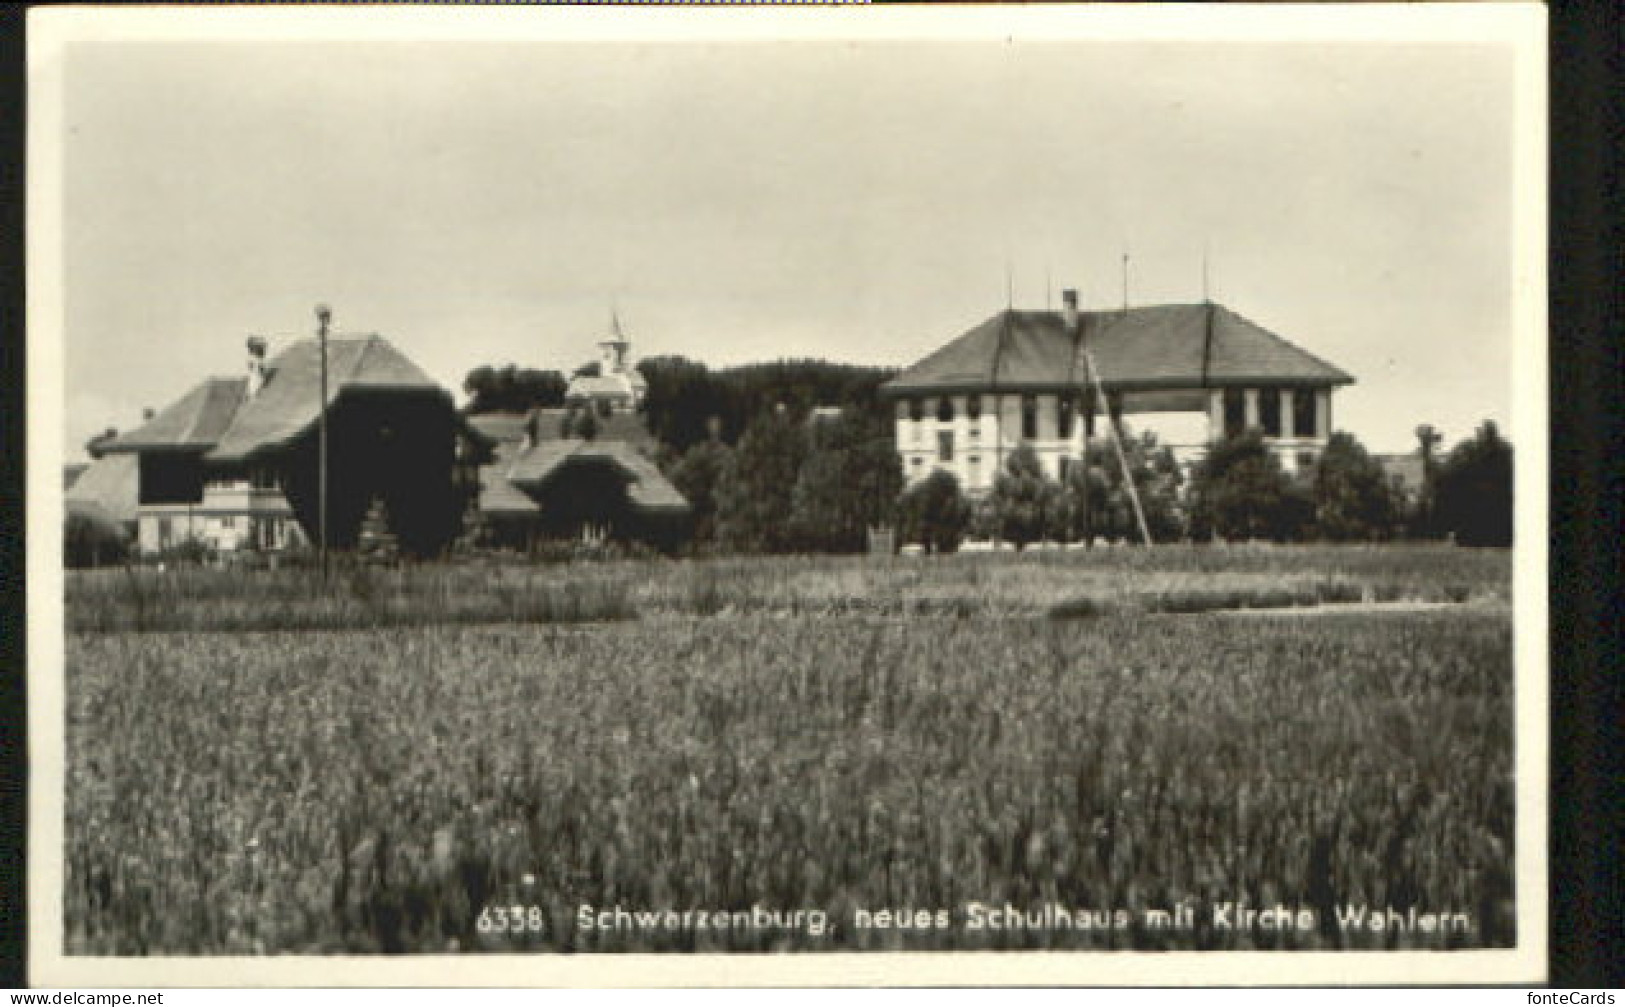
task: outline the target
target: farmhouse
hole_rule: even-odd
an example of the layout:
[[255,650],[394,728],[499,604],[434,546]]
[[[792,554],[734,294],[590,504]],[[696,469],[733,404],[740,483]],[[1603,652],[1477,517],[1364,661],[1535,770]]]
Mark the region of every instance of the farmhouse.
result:
[[940,468],[953,474],[970,494],[987,493],[1008,455],[1020,444],[1030,444],[1048,475],[1059,479],[1069,461],[1081,458],[1098,410],[1120,425],[1125,415],[1154,418],[1179,413],[1202,420],[1203,433],[1172,445],[1183,463],[1198,458],[1208,442],[1257,427],[1289,471],[1313,463],[1332,430],[1332,390],[1353,381],[1347,373],[1299,348],[1230,309],[1214,303],[1163,305],[1104,311],[1079,311],[1075,291],[1067,290],[1061,311],[1005,309],[911,366],[880,389],[895,404],[896,441],[909,485]]
[[675,545],[686,533],[692,508],[647,455],[655,444],[635,412],[623,411],[602,415],[596,406],[535,410],[525,415],[493,414],[470,417],[471,426],[496,445],[489,462],[480,468],[478,506],[491,544],[527,550],[543,539],[634,540],[661,546]]
[[325,412],[328,442],[326,536],[330,546],[353,547],[366,512],[381,502],[402,548],[421,554],[441,549],[459,529],[464,482],[457,471],[459,452],[485,441],[467,430],[448,393],[381,336],[332,337],[327,345],[327,397],[321,398],[321,352],[316,339],[297,341],[267,362],[265,339],[250,337],[246,376],[208,378],[140,427],[104,446],[108,457],[132,456],[136,464],[138,547],[147,554],[195,540],[224,551],[245,548],[277,549],[301,541],[317,541],[321,529],[319,421]]

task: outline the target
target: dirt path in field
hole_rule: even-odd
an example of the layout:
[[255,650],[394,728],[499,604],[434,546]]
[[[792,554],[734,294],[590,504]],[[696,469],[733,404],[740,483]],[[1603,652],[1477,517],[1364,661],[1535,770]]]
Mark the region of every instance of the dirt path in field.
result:
[[1503,600],[1489,599],[1465,602],[1407,600],[1333,603],[1310,606],[1270,608],[1244,608],[1215,610],[1216,614],[1239,616],[1301,617],[1369,614],[1401,614],[1449,610],[1471,611],[1484,614],[1510,614],[1511,604]]

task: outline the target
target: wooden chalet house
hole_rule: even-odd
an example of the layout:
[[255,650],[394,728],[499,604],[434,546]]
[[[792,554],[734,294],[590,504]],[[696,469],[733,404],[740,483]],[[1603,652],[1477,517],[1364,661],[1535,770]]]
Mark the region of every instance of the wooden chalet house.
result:
[[295,342],[267,361],[265,340],[249,338],[246,376],[208,378],[140,427],[106,445],[107,454],[135,456],[138,490],[137,541],[142,553],[155,553],[193,540],[223,551],[246,548],[277,549],[299,542],[316,542],[320,533],[318,419],[326,412],[328,446],[327,543],[341,549],[355,546],[365,514],[381,501],[403,550],[422,555],[439,551],[461,530],[462,506],[473,485],[471,463],[487,440],[467,428],[449,393],[380,335],[334,337],[327,341],[327,398],[320,398],[320,346],[315,338]]

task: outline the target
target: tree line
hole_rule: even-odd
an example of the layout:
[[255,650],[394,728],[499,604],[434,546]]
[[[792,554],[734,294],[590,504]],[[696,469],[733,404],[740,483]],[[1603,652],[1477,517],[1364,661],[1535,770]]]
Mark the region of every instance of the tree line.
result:
[[[658,462],[695,509],[695,547],[736,552],[853,551],[865,548],[867,528],[895,526],[902,540],[935,552],[954,551],[966,538],[1002,540],[1019,548],[1041,542],[1139,541],[1141,520],[1153,540],[1377,541],[1449,537],[1465,545],[1510,545],[1512,521],[1512,449],[1491,421],[1441,459],[1441,435],[1429,425],[1417,428],[1422,485],[1404,486],[1348,432],[1334,433],[1314,466],[1289,474],[1255,429],[1216,444],[1187,474],[1150,432],[1123,438],[1120,450],[1099,437],[1055,479],[1046,473],[1030,447],[1018,447],[1005,458],[990,492],[973,502],[949,473],[938,471],[905,492],[889,406],[878,391],[897,371],[804,358],[715,369],[678,355],[648,357],[636,365],[647,385],[639,414],[659,446]],[[567,382],[561,372],[477,367],[466,381],[470,413],[563,406]]]
[[1446,538],[1470,546],[1508,546],[1512,540],[1512,449],[1490,421],[1440,461],[1423,452],[1422,486],[1408,488],[1346,431],[1332,435],[1316,464],[1289,474],[1256,429],[1215,444],[1186,477],[1170,450],[1149,433],[1125,438],[1120,450],[1099,439],[1057,479],[1046,473],[1032,447],[1022,444],[1007,456],[988,494],[971,499],[952,474],[939,469],[906,491],[889,421],[850,405],[835,422],[813,423],[781,408],[751,422],[736,447],[714,438],[693,445],[668,465],[673,482],[696,507],[695,547],[730,552],[858,551],[865,548],[868,528],[896,527],[900,540],[937,553],[955,552],[967,538],[1007,542],[1019,550],[1038,543],[1138,542],[1148,532],[1153,542],[1239,540],[1358,542]]
[[952,474],[938,470],[903,496],[899,510],[905,539],[934,552],[954,551],[966,536],[1009,542],[1019,549],[1038,542],[1077,543],[1140,541],[1143,526],[1154,542],[1236,540],[1356,542],[1446,538],[1468,546],[1510,546],[1513,532],[1513,450],[1491,421],[1439,461],[1432,455],[1438,441],[1430,427],[1420,427],[1422,480],[1414,490],[1402,484],[1348,432],[1333,433],[1316,463],[1298,474],[1288,474],[1259,431],[1251,430],[1215,444],[1191,471],[1187,486],[1171,452],[1148,433],[1125,440],[1121,459],[1107,445],[1091,444],[1087,462],[1070,465],[1060,480],[1048,477],[1031,448],[1023,445],[1010,454],[988,494],[975,503],[966,497]]

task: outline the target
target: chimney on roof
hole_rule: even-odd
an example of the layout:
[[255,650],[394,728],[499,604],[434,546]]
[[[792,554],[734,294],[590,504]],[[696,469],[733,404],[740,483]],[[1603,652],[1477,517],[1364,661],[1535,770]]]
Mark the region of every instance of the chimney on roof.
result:
[[1068,333],[1076,333],[1079,326],[1078,290],[1069,288],[1062,291],[1062,318],[1063,324]]
[[247,357],[247,370],[248,376],[246,394],[247,398],[253,398],[264,385],[266,376],[266,358],[267,342],[264,337],[251,335],[246,339]]

